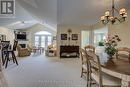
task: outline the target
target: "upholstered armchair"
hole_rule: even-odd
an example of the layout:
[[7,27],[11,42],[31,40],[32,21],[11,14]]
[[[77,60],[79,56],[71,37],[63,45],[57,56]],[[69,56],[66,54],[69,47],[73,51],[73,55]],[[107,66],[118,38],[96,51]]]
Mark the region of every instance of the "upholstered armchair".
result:
[[22,48],[19,44],[17,47],[18,55],[18,57],[23,57],[32,55],[31,54],[31,50],[27,48]]
[[56,44],[52,44],[48,46],[46,51],[45,52],[46,56],[56,56],[57,53]]

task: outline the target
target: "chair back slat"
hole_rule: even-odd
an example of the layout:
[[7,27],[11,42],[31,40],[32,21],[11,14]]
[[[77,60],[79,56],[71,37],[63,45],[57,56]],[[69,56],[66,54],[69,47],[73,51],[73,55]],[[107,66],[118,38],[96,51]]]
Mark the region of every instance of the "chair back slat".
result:
[[95,47],[91,45],[88,45],[83,48],[87,51],[91,51],[95,53]]
[[18,41],[16,40],[14,40],[13,49],[13,51],[16,51],[16,48],[18,44]]
[[4,50],[8,50],[10,45],[10,41],[1,41],[1,50],[3,51]]
[[87,56],[85,50],[81,48],[80,51],[80,56],[82,63],[82,64],[86,64],[87,62]]
[[93,74],[97,76],[98,78],[99,83],[99,87],[101,87],[102,83],[102,78],[101,71],[101,67],[99,57],[94,53],[90,51],[86,51],[86,52],[89,56],[90,57],[88,61],[89,61],[90,74]]

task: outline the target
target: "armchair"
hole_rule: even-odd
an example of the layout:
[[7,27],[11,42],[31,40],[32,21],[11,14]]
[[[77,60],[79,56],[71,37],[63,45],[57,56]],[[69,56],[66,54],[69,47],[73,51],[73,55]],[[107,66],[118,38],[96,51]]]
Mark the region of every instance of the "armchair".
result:
[[48,46],[46,51],[45,52],[46,56],[56,56],[57,54],[56,44],[52,44]]
[[32,55],[31,54],[31,50],[27,48],[22,48],[19,44],[17,47],[18,55],[18,57],[23,57]]

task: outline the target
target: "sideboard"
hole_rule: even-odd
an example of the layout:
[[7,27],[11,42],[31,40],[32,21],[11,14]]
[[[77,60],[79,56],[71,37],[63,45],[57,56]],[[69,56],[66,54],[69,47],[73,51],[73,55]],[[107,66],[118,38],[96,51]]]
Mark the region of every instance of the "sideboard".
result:
[[68,45],[66,46],[60,46],[60,58],[72,58],[79,57],[79,46],[74,46]]

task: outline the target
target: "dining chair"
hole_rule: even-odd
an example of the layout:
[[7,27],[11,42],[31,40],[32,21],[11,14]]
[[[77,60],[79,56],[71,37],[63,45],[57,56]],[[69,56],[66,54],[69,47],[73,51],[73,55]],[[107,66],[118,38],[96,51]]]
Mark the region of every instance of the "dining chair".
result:
[[128,59],[130,63],[130,48],[124,47],[119,47],[118,49],[117,47],[116,57],[117,59],[121,57],[122,58],[128,58]]
[[88,63],[87,59],[88,61],[88,56],[86,54],[85,50],[81,48],[80,49],[80,57],[82,62],[82,66],[81,69],[82,67],[81,74],[81,78],[84,76],[87,80],[87,87],[88,87],[89,76],[88,67]]
[[5,58],[7,55],[6,49],[7,51],[9,49],[10,41],[1,41],[1,50],[2,62],[3,66],[5,63]]
[[15,55],[14,51],[16,51],[16,49],[18,42],[17,40],[14,40],[13,48],[11,49],[5,50],[6,54],[7,53],[5,58],[5,62],[6,62],[5,68],[7,68],[8,62],[10,61],[9,56],[10,53],[12,56],[13,62],[17,64],[18,65],[17,59]]
[[92,45],[88,45],[83,48],[87,51],[91,51],[95,53],[95,47]]
[[95,81],[98,85],[98,87],[121,87],[121,80],[115,77],[110,76],[106,74],[101,71],[102,67],[101,66],[99,57],[94,53],[89,51],[87,51],[87,54],[91,57],[88,59],[89,71],[89,87],[93,86],[92,85],[92,81]]

